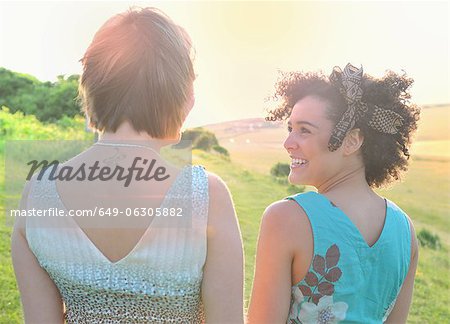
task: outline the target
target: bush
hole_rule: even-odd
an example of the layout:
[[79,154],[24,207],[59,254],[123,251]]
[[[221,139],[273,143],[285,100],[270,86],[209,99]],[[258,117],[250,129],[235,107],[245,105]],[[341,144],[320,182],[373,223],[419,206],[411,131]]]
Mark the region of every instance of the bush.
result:
[[202,128],[196,128],[192,129],[189,129],[183,132],[181,139],[182,140],[192,141],[192,149],[200,149],[205,151],[209,151],[215,147],[213,146],[219,145],[218,141],[215,134]]
[[286,163],[283,163],[279,162],[274,165],[271,169],[270,173],[274,177],[273,180],[278,183],[280,184],[287,185],[287,193],[290,195],[294,195],[298,193],[304,192],[305,188],[305,186],[301,185],[297,185],[291,184],[289,183],[287,178],[290,172],[290,165]]
[[0,152],[2,152],[6,140],[92,140],[93,134],[85,131],[85,123],[84,118],[77,116],[73,118],[64,117],[61,121],[54,124],[50,123],[42,123],[33,115],[24,115],[22,112],[18,111],[12,114],[8,108],[3,106],[0,110]]
[[281,163],[279,162],[272,167],[270,172],[272,176],[277,177],[286,177],[289,175],[290,171],[290,165],[286,163]]
[[429,231],[425,229],[421,229],[418,234],[417,237],[418,241],[421,246],[430,248],[434,250],[439,249],[441,248],[441,244],[439,236],[436,234],[434,234]]
[[204,132],[203,128],[195,128],[193,129],[189,129],[185,130],[182,134],[181,140],[189,140],[193,142]]
[[208,134],[202,134],[194,143],[193,148],[197,148],[205,151],[209,151],[215,143],[212,141],[212,137],[207,135]]
[[229,157],[229,153],[227,149],[219,145],[215,145],[211,148],[218,153],[227,157]]
[[64,116],[73,117],[81,113],[79,104],[76,99],[78,92],[78,75],[73,75],[66,77],[61,75],[56,82],[42,82],[31,76],[10,71],[0,67],[0,106],[8,106],[11,112],[21,111],[26,115],[35,115],[39,121],[48,122],[55,122]]

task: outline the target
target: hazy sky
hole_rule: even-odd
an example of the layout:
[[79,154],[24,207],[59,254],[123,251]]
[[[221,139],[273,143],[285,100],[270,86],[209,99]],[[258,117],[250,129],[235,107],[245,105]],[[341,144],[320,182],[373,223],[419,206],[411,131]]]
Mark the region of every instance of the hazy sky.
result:
[[132,5],[157,7],[167,13],[172,19],[185,28],[192,37],[196,51],[196,103],[195,108],[188,120],[187,126],[192,126],[250,117],[264,117],[264,98],[271,94],[278,70],[322,70],[328,75],[335,64],[344,67],[347,62],[357,65],[363,65],[365,72],[380,77],[387,68],[400,73],[403,69],[416,80],[412,90],[413,100],[420,104],[449,103],[449,2],[214,2],[210,1],[196,2],[111,2],[107,1],[91,2],[16,2],[0,2],[0,66],[19,72],[31,74],[42,80],[54,81],[57,75],[81,73],[81,66],[79,61],[97,29],[111,16],[125,10]]

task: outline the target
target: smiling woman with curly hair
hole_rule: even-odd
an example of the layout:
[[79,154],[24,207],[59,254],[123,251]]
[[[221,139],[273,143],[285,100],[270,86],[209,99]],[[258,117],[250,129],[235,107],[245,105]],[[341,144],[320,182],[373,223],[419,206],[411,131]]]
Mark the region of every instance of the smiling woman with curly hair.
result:
[[384,321],[396,323],[406,321],[411,300],[418,253],[413,225],[407,215],[392,202],[376,194],[373,189],[384,186],[399,178],[407,168],[409,157],[409,147],[419,119],[419,108],[410,102],[409,88],[414,80],[390,71],[380,79],[363,74],[363,70],[348,64],[343,71],[336,66],[329,78],[319,73],[285,72],[276,86],[275,98],[282,98],[282,103],[278,108],[269,112],[268,120],[288,120],[289,134],[283,145],[291,158],[289,181],[294,184],[310,185],[316,187],[318,192],[309,192],[295,195],[268,207],[263,215],[257,253],[255,278],[249,312],[249,323],[330,323],[345,322],[380,323]]
[[[380,187],[394,180],[398,180],[402,171],[406,171],[410,155],[408,149],[412,140],[412,136],[417,128],[417,123],[420,111],[418,107],[413,104],[409,103],[410,95],[408,91],[413,82],[412,78],[389,71],[383,78],[377,79],[364,75],[361,86],[362,92],[361,100],[368,105],[369,110],[375,110],[375,106],[385,108],[400,115],[404,121],[398,128],[398,132],[392,134],[379,132],[369,125],[370,114],[365,114],[355,122],[354,128],[359,128],[364,138],[361,151],[365,167],[366,179],[369,185],[373,187]],[[337,88],[330,83],[327,77],[319,73],[305,73],[292,72],[284,74],[284,79],[277,84],[275,96],[285,99],[283,104],[278,108],[270,112],[268,119],[272,121],[283,120],[289,117],[295,104],[306,96],[316,96],[333,103],[333,109],[328,109],[326,113],[329,119],[336,125],[347,108],[347,104]]]

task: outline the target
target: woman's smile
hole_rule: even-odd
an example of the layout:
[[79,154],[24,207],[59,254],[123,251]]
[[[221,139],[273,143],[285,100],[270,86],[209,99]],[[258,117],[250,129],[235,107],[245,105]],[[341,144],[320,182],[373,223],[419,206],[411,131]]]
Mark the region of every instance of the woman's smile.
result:
[[304,159],[300,158],[296,158],[291,156],[291,163],[290,165],[291,169],[302,167],[305,167],[307,165],[308,161]]

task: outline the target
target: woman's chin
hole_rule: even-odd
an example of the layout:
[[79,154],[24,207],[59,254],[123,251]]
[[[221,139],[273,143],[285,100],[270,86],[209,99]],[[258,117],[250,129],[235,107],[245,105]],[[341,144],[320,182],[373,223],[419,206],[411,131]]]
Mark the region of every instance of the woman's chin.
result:
[[288,182],[293,185],[304,185],[305,183],[304,179],[298,174],[297,174],[291,170],[291,171],[288,176]]

